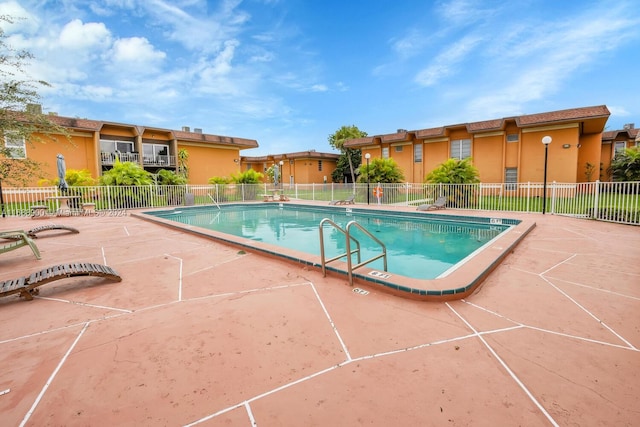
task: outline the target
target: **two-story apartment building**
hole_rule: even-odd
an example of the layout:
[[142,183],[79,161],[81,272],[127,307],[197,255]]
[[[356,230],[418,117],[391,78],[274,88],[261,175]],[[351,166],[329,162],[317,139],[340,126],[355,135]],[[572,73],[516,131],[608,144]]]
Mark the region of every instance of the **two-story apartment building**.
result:
[[610,144],[603,144],[603,132],[610,113],[605,105],[596,106],[511,117],[408,131],[401,129],[394,133],[354,139],[345,142],[345,147],[361,149],[363,156],[368,153],[373,157],[393,158],[404,172],[406,181],[423,182],[427,174],[449,158],[463,159],[470,157],[479,171],[481,181],[487,183],[539,182],[543,180],[545,149],[542,138],[549,135],[553,141],[548,145],[548,180],[560,182],[587,182],[589,166],[603,164],[606,171],[614,151]]
[[243,156],[241,159],[243,169],[253,169],[264,174],[271,167],[275,166],[279,168],[280,176],[280,182],[291,185],[297,184],[318,183],[330,183],[332,180],[331,176],[336,167],[340,155],[333,153],[324,153],[311,150],[309,151],[288,153],[258,157]]
[[87,119],[82,119],[50,115],[50,120],[68,131],[70,139],[54,135],[55,143],[41,134],[39,139],[47,143],[32,143],[6,135],[5,142],[10,145],[14,158],[28,158],[42,164],[41,176],[34,176],[30,183],[35,186],[40,178],[53,179],[57,176],[56,157],[58,153],[63,154],[68,169],[87,169],[95,179],[114,166],[116,161],[137,163],[150,172],[155,173],[161,169],[178,171],[180,167],[179,153],[184,150],[188,155],[189,184],[206,184],[211,177],[227,177],[251,169],[264,173],[271,165],[279,165],[282,183],[318,183],[331,181],[331,174],[335,169],[339,154],[318,152],[314,150],[257,157],[242,157],[240,151],[258,147],[258,141],[251,139],[216,135],[203,133],[201,129],[185,127],[179,130]]

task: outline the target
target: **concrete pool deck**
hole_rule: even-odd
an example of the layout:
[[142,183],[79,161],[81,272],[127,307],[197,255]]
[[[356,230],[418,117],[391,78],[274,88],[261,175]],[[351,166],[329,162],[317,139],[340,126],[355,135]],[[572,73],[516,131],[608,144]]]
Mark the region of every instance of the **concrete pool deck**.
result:
[[[32,302],[12,296],[0,299],[0,361],[0,417],[5,425],[168,425],[245,426],[408,425],[637,425],[640,421],[640,228],[557,216],[506,214],[535,222],[536,226],[471,296],[459,301],[425,302],[393,296],[372,285],[356,284],[363,292],[354,292],[343,275],[322,276],[320,270],[268,257],[131,217],[61,217],[44,220],[2,217],[0,230],[27,229],[53,222],[80,229],[80,234],[51,233],[36,240],[43,260],[36,260],[28,246],[0,255],[0,280],[16,278],[58,263],[89,262],[108,264],[120,273],[123,282],[115,283],[98,278],[78,277],[45,284]],[[457,212],[462,215],[496,215],[482,212]]]

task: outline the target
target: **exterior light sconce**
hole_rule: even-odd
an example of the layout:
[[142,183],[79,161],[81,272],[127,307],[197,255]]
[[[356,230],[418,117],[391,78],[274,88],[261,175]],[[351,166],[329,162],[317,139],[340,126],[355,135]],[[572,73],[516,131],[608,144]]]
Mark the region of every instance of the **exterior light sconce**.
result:
[[233,159],[234,163],[237,163],[235,164],[239,163],[239,159],[234,159],[234,161]]
[[567,149],[571,147],[571,145],[569,144],[563,144],[562,147],[563,149]]

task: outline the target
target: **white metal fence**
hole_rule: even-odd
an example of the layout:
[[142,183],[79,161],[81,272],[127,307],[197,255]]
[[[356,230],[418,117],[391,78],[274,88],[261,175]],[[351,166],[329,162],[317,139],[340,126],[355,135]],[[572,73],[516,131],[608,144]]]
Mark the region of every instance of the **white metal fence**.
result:
[[579,183],[562,183],[550,182],[546,186],[541,183],[424,184],[420,183],[388,184],[281,184],[275,188],[272,184],[227,184],[168,186],[155,185],[143,186],[116,186],[70,187],[63,195],[57,187],[2,188],[2,216],[32,216],[34,206],[44,207],[50,212],[55,212],[60,208],[61,196],[67,197],[71,214],[81,214],[83,205],[94,204],[97,212],[110,212],[142,208],[236,202],[262,201],[265,194],[284,193],[290,199],[321,201],[339,200],[355,194],[356,204],[378,204],[390,206],[416,206],[431,203],[439,197],[446,197],[448,208],[475,210],[503,211],[556,214],[629,224],[640,224],[640,182],[611,183],[607,182]]

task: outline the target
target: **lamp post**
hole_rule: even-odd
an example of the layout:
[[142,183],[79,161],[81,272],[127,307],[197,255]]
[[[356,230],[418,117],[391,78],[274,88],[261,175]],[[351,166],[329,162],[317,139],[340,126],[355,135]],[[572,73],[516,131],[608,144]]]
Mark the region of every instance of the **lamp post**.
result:
[[280,170],[280,174],[281,188],[284,188],[283,179],[284,179],[283,168],[284,163],[283,160],[280,160],[279,162]]
[[365,156],[367,166],[366,170],[367,176],[367,203],[369,206],[370,202],[370,180],[369,165],[369,161],[371,156],[370,153],[366,153]]
[[548,151],[548,147],[552,140],[551,136],[544,136],[542,139],[542,143],[544,144],[545,150],[544,167],[543,190],[543,197],[542,214],[545,214],[546,210],[546,197],[547,177],[547,173]]

